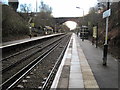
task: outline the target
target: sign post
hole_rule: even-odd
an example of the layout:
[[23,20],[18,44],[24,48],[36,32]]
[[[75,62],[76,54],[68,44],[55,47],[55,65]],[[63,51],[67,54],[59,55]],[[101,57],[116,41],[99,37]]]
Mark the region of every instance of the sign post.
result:
[[111,14],[111,9],[109,9],[109,1],[108,4],[108,10],[103,13],[103,18],[106,18],[106,28],[105,41],[103,53],[103,65],[106,66],[107,64],[107,59],[108,45],[108,25],[109,17]]

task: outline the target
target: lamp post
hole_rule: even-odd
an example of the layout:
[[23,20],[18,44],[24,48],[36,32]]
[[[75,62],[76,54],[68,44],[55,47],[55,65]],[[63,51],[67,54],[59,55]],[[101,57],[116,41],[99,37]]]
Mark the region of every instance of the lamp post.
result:
[[[83,11],[83,23],[84,25],[85,20],[84,22],[84,9],[79,7],[77,7],[75,8],[82,9]],[[84,41],[84,28],[82,28],[83,32],[82,30],[82,41]],[[83,26],[83,27],[84,27],[85,26]]]
[[37,12],[37,0],[36,1],[36,14]]
[[77,7],[75,8],[82,9],[83,11],[83,21],[84,23],[84,9],[79,7]]

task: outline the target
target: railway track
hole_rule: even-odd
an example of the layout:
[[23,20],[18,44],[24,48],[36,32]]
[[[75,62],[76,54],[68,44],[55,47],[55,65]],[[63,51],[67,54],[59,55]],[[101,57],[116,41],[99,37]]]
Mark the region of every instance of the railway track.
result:
[[[8,59],[12,57],[16,56],[29,50],[32,50],[33,48],[35,48],[35,47],[40,47],[40,45],[44,45],[44,43],[49,42],[49,41],[53,41],[54,38],[56,39],[57,38],[61,37],[62,35],[54,36],[54,37],[44,38],[39,40],[39,42],[37,42],[35,41],[35,43],[32,42],[32,41],[30,41],[31,42],[30,44],[30,46],[26,45],[26,47],[21,49],[21,47],[19,47],[21,45],[21,46],[24,46],[24,45],[22,45],[22,44],[24,44],[23,42],[22,44],[18,44],[18,46],[17,45],[10,46],[2,48],[2,51],[3,51],[3,56],[2,56],[2,59],[0,61],[6,61]],[[10,50],[9,49],[8,50],[6,50],[6,48],[9,48],[10,47],[10,48],[13,47],[14,48],[14,46],[15,46],[15,49],[13,49],[11,50],[11,49]],[[8,50],[11,52],[8,54]],[[25,43],[29,43],[29,42],[25,42]],[[17,51],[17,52],[14,52],[14,51]],[[5,55],[7,53],[7,55]],[[37,43],[35,44],[35,43]],[[33,43],[33,44],[32,43]],[[17,47],[18,47],[18,48]],[[4,50],[5,49],[5,50]],[[13,52],[12,51],[13,51]]]
[[[50,42],[45,42],[45,43],[41,45],[42,44],[38,45],[36,46],[38,47],[34,47],[34,50],[32,47],[32,51],[30,48],[30,50],[26,50],[27,52],[24,51],[24,52],[19,55],[19,53],[17,56],[13,56],[10,58],[2,62],[2,67],[3,65],[2,71],[1,71],[3,76],[2,80],[3,82],[7,80],[8,79],[16,73],[22,68],[24,67],[34,59],[40,55],[48,49],[55,43],[60,40],[60,39],[64,37],[65,36],[60,36],[62,37],[59,37],[55,39],[50,40]],[[42,48],[37,48],[40,47]]]
[[0,47],[1,50],[2,48],[2,54],[3,52],[2,59],[3,60],[0,60],[1,61],[4,60],[5,60],[10,57],[12,56],[16,56],[15,55],[20,53],[20,50],[22,54],[23,51],[27,51],[24,49],[29,48],[31,49],[33,47],[34,49],[34,46],[43,42],[48,41],[54,38],[58,37],[62,35],[65,35],[63,34],[58,34],[56,35],[50,35],[39,38],[33,39],[27,40],[29,41],[24,41],[17,43],[12,44]]
[[[61,37],[54,39],[56,40],[51,40],[50,43],[45,42],[44,44],[39,44],[26,49],[16,53],[7,57],[3,59],[2,58],[2,63],[3,67],[1,72],[4,73],[12,68],[16,66],[25,60],[29,58],[39,52],[51,45],[57,41],[63,38],[65,36],[61,36]],[[18,60],[19,57],[23,57],[19,59]],[[45,46],[42,46],[43,45]]]
[[[59,46],[62,40],[65,39],[65,36],[64,36],[60,37],[61,38],[55,40],[47,45],[39,49],[35,50],[35,52],[23,58],[19,61],[14,63],[15,64],[12,64],[7,67],[3,69],[2,68],[3,74],[3,76],[5,76],[12,71],[10,69],[14,68],[16,65],[18,69],[18,65],[25,60],[25,61],[27,60],[30,62],[26,65],[24,65],[24,67],[16,72],[11,76],[9,76],[9,78],[3,80],[3,82],[0,86],[1,86],[3,90],[8,89],[15,87],[18,82],[22,80],[20,79],[24,79],[22,78],[25,77],[28,73],[29,72],[38,64],[42,62],[45,57],[46,57]],[[29,61],[28,58],[35,55],[39,52],[42,51],[43,51],[40,55],[40,52],[38,57],[36,57],[32,58],[32,61]],[[55,69],[58,65],[58,62],[61,60],[58,60],[56,64],[55,63],[54,67]],[[54,71],[52,68],[51,72],[52,70],[51,74],[48,75],[50,75],[49,78],[52,74],[53,70]],[[42,86],[46,88],[46,86],[45,84]],[[46,81],[47,79],[47,83],[49,81],[47,77]],[[69,37],[67,36],[66,36],[67,38]],[[61,57],[63,56],[61,55],[60,55]],[[44,50],[45,49],[47,50]]]

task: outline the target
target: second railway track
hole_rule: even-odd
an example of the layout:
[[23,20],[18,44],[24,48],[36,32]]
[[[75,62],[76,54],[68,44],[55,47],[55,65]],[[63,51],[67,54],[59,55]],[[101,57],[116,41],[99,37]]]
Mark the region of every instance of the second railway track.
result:
[[39,52],[43,52],[44,50],[45,49],[46,49],[50,46],[64,37],[65,36],[59,36],[61,37],[57,37],[54,39],[49,40],[49,42],[45,41],[45,42],[41,44],[41,43],[26,49],[16,53],[12,55],[11,55],[5,59],[3,60],[2,61],[2,73],[4,73],[14,67],[22,62],[27,59],[31,57]]
[[[29,69],[28,70],[32,67],[37,63],[40,61],[37,59],[41,59],[42,58],[50,52],[52,51],[50,50],[54,50],[53,48],[57,47],[66,36],[61,36],[63,37],[60,37],[53,41],[47,45],[43,46],[45,47],[40,47],[36,50],[34,50],[35,52],[27,56],[25,57],[27,58],[22,58],[22,59],[25,63],[25,64],[21,61],[18,62],[20,63],[16,62],[13,64],[12,64],[7,67],[8,69],[3,69],[4,70],[3,75],[3,83],[1,85],[3,88],[3,90],[8,88],[12,85],[10,84],[15,82],[14,81],[18,78],[21,77],[22,73],[23,74],[28,72],[25,70]],[[8,68],[8,67],[10,66],[11,68]],[[28,59],[31,58],[30,60]],[[13,66],[18,66],[16,67]],[[13,72],[15,73],[12,73]]]
[[54,39],[49,40],[49,41],[50,42],[46,41],[45,42],[41,44],[41,43],[32,47],[30,50],[28,47],[28,51],[26,48],[23,52],[23,53],[18,54],[9,58],[6,60],[2,61],[2,71],[1,71],[3,76],[2,81],[4,81],[10,77],[14,74],[19,70],[22,68],[34,59],[43,53],[43,52],[51,47],[53,46],[51,45],[53,45],[64,37],[65,36],[61,36],[59,37],[58,37]]

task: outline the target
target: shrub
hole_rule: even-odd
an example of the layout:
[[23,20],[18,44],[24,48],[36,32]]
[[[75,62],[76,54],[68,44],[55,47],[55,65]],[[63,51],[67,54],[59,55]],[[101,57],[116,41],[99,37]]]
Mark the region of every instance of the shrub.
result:
[[7,41],[3,39],[7,38],[10,38],[11,36],[14,37],[20,37],[21,35],[21,37],[29,34],[29,29],[27,25],[27,23],[23,18],[19,16],[20,15],[13,10],[13,9],[6,5],[2,5],[2,36],[3,38],[2,37],[3,41]]

